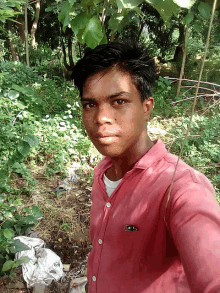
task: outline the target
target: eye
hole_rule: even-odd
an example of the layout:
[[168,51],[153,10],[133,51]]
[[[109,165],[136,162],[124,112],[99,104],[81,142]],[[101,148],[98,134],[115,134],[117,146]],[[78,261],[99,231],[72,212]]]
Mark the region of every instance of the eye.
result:
[[114,101],[114,104],[117,105],[122,105],[126,102],[122,99],[118,99]]
[[84,109],[89,109],[95,107],[95,104],[90,102],[91,103],[85,103],[82,105]]

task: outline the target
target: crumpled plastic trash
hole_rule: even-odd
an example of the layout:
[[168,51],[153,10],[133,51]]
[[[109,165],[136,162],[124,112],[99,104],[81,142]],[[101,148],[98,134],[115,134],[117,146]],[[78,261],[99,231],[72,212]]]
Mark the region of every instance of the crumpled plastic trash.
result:
[[87,283],[87,277],[80,277],[82,278],[77,278],[71,281],[70,285],[70,289],[69,293],[84,293],[85,291],[85,287]]
[[38,238],[34,238],[23,236],[19,236],[14,238],[14,240],[18,239],[19,240],[31,249],[15,253],[15,258],[19,260],[19,259],[23,257],[27,257],[30,259],[27,263],[23,263],[22,266],[23,277],[27,284],[27,287],[30,288],[34,286],[34,284],[38,283],[43,284],[47,286],[54,280],[58,281],[62,277],[66,274],[63,271],[63,266],[59,256],[49,249],[44,248],[45,244],[44,241]]

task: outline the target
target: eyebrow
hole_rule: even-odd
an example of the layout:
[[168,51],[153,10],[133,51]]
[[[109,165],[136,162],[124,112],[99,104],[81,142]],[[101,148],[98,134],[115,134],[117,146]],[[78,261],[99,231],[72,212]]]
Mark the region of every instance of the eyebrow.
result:
[[[118,92],[113,94],[109,96],[104,97],[104,98],[111,99],[125,95],[129,95],[129,93],[124,91],[120,91],[122,92]],[[82,97],[81,100],[81,102],[86,102],[84,101],[91,102],[95,102],[95,99],[93,98]]]

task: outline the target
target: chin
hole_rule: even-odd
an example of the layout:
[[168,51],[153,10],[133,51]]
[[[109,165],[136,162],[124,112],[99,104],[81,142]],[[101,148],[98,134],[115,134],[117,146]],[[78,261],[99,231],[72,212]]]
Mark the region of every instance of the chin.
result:
[[109,147],[100,147],[102,148],[98,147],[98,148],[96,147],[99,152],[104,156],[113,157],[120,157],[122,155],[122,151],[118,149],[114,148],[107,146]]

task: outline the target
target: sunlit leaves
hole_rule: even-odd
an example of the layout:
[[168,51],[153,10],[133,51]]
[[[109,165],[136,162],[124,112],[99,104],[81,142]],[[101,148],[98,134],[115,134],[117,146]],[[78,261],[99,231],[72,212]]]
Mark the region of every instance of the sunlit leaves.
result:
[[7,239],[12,239],[14,236],[14,231],[11,229],[4,229],[3,234]]
[[181,7],[190,9],[194,4],[195,4],[196,0],[173,0],[177,5]]
[[87,14],[85,12],[78,15],[73,19],[72,24],[71,26],[74,32],[77,36],[80,42],[84,44],[85,42],[89,47],[93,48],[97,46],[102,40],[104,36],[100,20],[95,16],[91,18],[89,18]]
[[95,16],[93,16],[89,21],[83,33],[82,37],[82,41],[86,43],[90,48],[95,48],[103,38],[103,34],[100,20]]
[[163,0],[159,2],[161,3],[155,2],[158,3],[153,5],[155,8],[160,14],[166,24],[169,25],[168,20],[172,17],[173,13],[175,15],[177,15],[180,9],[178,5],[175,4],[172,0],[168,0],[164,1]]
[[65,1],[62,7],[60,14],[59,13],[58,19],[61,23],[62,21],[63,27],[69,26],[68,25],[70,21],[69,15],[70,9],[71,5],[70,7],[70,3],[69,1]]
[[[19,10],[21,5],[25,3],[25,0],[13,0],[9,1],[5,0],[1,0],[0,3],[0,22],[4,22],[8,19],[13,20],[13,17],[18,14],[20,14]],[[17,8],[17,11],[13,9],[13,8]]]

